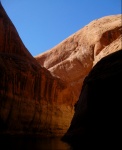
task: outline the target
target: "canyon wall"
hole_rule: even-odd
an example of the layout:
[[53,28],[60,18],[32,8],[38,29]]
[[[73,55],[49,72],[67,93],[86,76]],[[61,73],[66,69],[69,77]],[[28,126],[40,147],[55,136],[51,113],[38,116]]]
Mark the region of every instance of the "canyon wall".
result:
[[63,81],[67,82],[71,89],[74,95],[73,105],[76,101],[77,101],[81,90],[84,79],[88,74],[91,69],[92,69],[93,65],[103,57],[109,54],[122,48],[122,43],[121,45],[122,37],[122,15],[118,14],[118,15],[105,16],[105,17],[95,20],[91,22],[87,25],[66,39],[53,48],[35,57],[40,64],[46,68],[54,75],[60,77]]
[[38,134],[42,136],[61,136],[66,132],[70,125],[70,123],[74,113],[74,105],[77,101],[79,97],[83,82],[85,78],[88,74],[94,65],[103,57],[115,51],[118,51],[122,45],[121,44],[121,33],[122,29],[121,22],[121,15],[117,15],[109,16],[96,20],[87,25],[83,28],[66,39],[52,49],[44,53],[39,55],[34,58],[27,49],[24,45],[19,36],[13,24],[9,18],[1,4],[0,5],[0,134],[10,133],[11,134]]
[[104,147],[109,148],[114,146],[118,149],[120,147],[121,143],[120,137],[121,133],[121,125],[122,127],[121,118],[121,102],[122,96],[121,92],[122,78],[122,49],[120,50],[112,53],[101,59],[92,69],[89,74],[85,79],[83,85],[83,87],[76,105],[75,106],[75,112],[70,126],[68,130],[62,138],[62,140],[69,143],[76,149],[83,149],[83,147],[88,148],[88,147],[98,149],[99,146],[104,149]]
[[24,45],[19,36],[13,24],[7,15],[1,4],[0,5],[0,134],[31,134],[39,134],[45,136],[57,136],[65,132],[69,126],[70,122],[73,112],[69,99],[72,101],[72,94],[67,87],[67,84],[60,79],[51,75],[49,71],[43,67],[41,67],[33,56],[29,52]]

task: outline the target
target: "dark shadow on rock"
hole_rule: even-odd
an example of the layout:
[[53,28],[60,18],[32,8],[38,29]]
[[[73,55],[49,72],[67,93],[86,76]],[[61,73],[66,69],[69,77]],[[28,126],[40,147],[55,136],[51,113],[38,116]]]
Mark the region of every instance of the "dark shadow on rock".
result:
[[70,144],[75,149],[85,148],[90,147],[96,148],[97,147],[98,149],[102,147],[107,148],[107,147],[118,146],[119,143],[120,145],[120,141],[121,133],[120,135],[121,127],[121,120],[122,116],[121,113],[122,107],[121,103],[122,99],[122,88],[121,90],[122,84],[122,50],[113,53],[101,59],[93,68],[87,77],[85,78],[81,93],[76,105],[75,106],[75,113],[71,122],[71,124],[68,130],[62,138],[62,140]]

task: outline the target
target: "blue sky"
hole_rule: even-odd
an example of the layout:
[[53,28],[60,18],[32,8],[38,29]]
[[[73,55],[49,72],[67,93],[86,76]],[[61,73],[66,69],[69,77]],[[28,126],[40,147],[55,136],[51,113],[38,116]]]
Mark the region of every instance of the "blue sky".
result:
[[112,15],[121,14],[121,0],[1,0],[3,6],[8,15],[15,26],[24,44],[33,56],[35,56],[48,50],[52,48],[68,37],[94,20],[105,16]]

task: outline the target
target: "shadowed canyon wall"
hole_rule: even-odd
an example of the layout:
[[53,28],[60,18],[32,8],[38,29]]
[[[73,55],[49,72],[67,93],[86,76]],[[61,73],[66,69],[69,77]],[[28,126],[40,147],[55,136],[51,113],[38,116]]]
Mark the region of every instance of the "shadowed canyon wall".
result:
[[36,60],[32,56],[26,48],[22,42],[14,26],[9,18],[6,13],[1,4],[0,5],[0,133],[2,134],[6,133],[17,134],[23,133],[22,134],[32,133],[31,134],[35,133],[40,134],[45,136],[49,135],[53,136],[55,135],[59,135],[65,132],[69,125],[73,112],[70,106],[69,99],[72,100],[72,94],[67,87],[66,83],[55,77],[51,75],[49,71],[43,67],[40,66]]
[[83,85],[83,87],[76,105],[75,106],[75,113],[71,122],[71,124],[68,130],[64,136],[63,136],[62,140],[67,142],[69,143],[76,148],[81,149],[85,146],[85,148],[88,146],[99,149],[99,147],[102,148],[111,148],[114,146],[118,149],[121,143],[121,138],[120,140],[121,132],[120,133],[122,124],[120,119],[122,115],[121,110],[121,102],[122,96],[121,92],[122,78],[122,49],[120,50],[115,52],[101,59],[92,69],[89,74],[85,79]]
[[121,33],[122,29],[121,24],[121,15],[108,16],[94,21],[66,39],[52,49],[44,53],[39,55],[34,58],[29,52],[21,40],[13,24],[7,15],[1,4],[0,5],[0,134],[8,133],[15,134],[37,134],[45,136],[58,136],[62,135],[66,132],[70,125],[71,120],[74,113],[74,105],[77,101],[79,97],[83,82],[85,78],[88,74],[94,65],[103,57],[111,53],[120,49],[121,45]]

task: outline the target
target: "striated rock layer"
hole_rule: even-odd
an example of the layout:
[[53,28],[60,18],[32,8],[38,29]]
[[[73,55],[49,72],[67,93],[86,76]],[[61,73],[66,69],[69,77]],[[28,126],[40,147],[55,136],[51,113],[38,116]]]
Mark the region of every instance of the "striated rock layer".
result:
[[95,64],[103,57],[111,53],[120,49],[121,45],[121,33],[122,29],[121,22],[121,15],[108,16],[94,21],[77,32],[69,37],[58,45],[52,49],[34,58],[33,57],[26,48],[20,38],[13,24],[0,3],[0,134],[8,133],[15,134],[37,134],[45,136],[56,136],[63,135],[67,130],[70,125],[71,120],[74,112],[74,105],[78,99],[82,86],[84,79]]
[[58,78],[52,76],[48,70],[44,68],[39,65],[35,58],[34,59],[22,42],[14,26],[9,18],[6,13],[1,4],[0,5],[0,134],[10,133],[11,134],[38,134],[46,136],[57,136],[62,134],[66,131],[69,126],[70,122],[73,112],[71,109],[70,104],[68,100],[72,100],[72,94],[67,87],[66,83],[65,83]]
[[71,124],[68,130],[64,136],[63,136],[62,140],[67,142],[74,146],[75,148],[78,147],[78,149],[82,149],[84,146],[88,146],[99,149],[98,147],[104,147],[108,146],[109,148],[113,146],[113,145],[117,147],[121,142],[120,135],[121,137],[121,128],[122,124],[120,119],[122,115],[121,110],[121,102],[122,96],[121,92],[122,78],[122,49],[109,55],[101,59],[93,68],[85,79],[83,85],[78,102],[75,106],[75,113],[71,122]]
[[102,57],[104,57],[109,54],[122,48],[122,15],[118,13],[118,15],[105,16],[105,17],[95,20],[90,23],[69,37],[53,48],[35,57],[40,64],[46,68],[54,75],[59,77],[66,82],[67,82],[73,94],[73,105],[78,99],[84,79],[92,68],[94,64],[99,61]]

